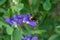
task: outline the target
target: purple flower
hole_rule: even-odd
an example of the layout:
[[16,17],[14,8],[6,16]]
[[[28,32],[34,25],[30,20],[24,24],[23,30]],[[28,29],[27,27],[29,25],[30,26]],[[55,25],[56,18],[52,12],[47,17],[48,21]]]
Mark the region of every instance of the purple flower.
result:
[[35,27],[37,23],[34,21],[30,21],[29,24],[30,25],[34,27]]
[[31,40],[38,40],[38,37],[35,36],[34,38],[33,36]]
[[23,22],[23,19],[18,19],[17,24],[18,22],[21,26]]
[[32,34],[28,34],[24,36],[26,37],[24,38],[32,38]]
[[10,21],[10,18],[6,17],[5,20],[7,23],[10,23],[11,19]]
[[16,23],[22,25],[24,23],[28,24],[33,27],[35,27],[37,23],[35,22],[37,21],[31,21],[30,18],[31,17],[30,13],[26,13],[28,14],[16,14],[11,17],[12,18],[7,17],[5,18],[6,22],[12,25],[12,24]]
[[6,22],[12,25],[14,25],[14,21],[8,17],[6,17],[5,20]]
[[10,18],[15,21],[17,21],[18,20],[17,15],[17,14],[14,15]]
[[27,21],[31,21],[30,20],[31,15],[28,13],[24,16],[23,21],[25,24]]
[[32,34],[30,34],[26,35],[23,39],[22,37],[21,40],[38,40],[38,37],[36,36],[33,37]]
[[30,19],[31,16],[30,13],[28,13],[24,16],[28,19]]
[[30,13],[27,13],[23,19],[23,22],[29,24],[30,26],[35,27],[37,23],[35,22],[37,21],[31,21],[30,18],[31,17]]
[[19,19],[23,19],[24,17],[24,15],[22,14],[18,14],[17,17]]

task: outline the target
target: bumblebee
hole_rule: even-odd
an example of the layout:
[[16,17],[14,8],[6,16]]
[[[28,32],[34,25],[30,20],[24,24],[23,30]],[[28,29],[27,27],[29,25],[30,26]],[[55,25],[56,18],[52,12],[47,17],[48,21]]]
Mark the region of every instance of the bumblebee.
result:
[[35,17],[30,17],[31,22],[32,21],[36,21],[38,19]]
[[36,15],[32,17],[29,18],[31,19],[29,20],[34,21],[32,20],[37,21],[41,15],[39,14]]

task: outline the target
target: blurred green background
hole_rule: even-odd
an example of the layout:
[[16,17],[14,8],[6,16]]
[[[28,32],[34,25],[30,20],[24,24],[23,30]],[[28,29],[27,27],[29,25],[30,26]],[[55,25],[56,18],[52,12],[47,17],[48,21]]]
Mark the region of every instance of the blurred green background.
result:
[[[18,40],[26,34],[30,34],[37,35],[39,40],[60,40],[60,0],[0,0],[0,40]],[[28,27],[30,26],[26,24],[23,25],[24,27],[22,30],[21,26],[18,26],[20,31],[18,31],[18,29],[13,27],[5,22],[5,18],[6,16],[10,17],[14,15],[15,14],[25,14],[29,12],[32,16],[33,18],[37,23],[37,26],[33,28],[32,27]]]

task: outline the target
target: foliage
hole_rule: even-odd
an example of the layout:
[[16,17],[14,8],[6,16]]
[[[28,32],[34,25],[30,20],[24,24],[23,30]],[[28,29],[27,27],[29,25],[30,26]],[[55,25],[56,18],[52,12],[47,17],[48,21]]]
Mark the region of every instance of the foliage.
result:
[[[0,40],[19,40],[24,37],[24,35],[28,34],[32,34],[33,36],[37,36],[38,38],[38,40],[60,40],[60,1],[58,0],[0,0]],[[36,27],[31,27],[30,25],[23,23],[22,25],[16,24],[13,26],[9,24],[5,21],[6,16],[7,17],[11,18],[14,14],[27,14],[25,13],[30,13],[32,18],[29,19],[32,21],[36,21],[37,23]]]

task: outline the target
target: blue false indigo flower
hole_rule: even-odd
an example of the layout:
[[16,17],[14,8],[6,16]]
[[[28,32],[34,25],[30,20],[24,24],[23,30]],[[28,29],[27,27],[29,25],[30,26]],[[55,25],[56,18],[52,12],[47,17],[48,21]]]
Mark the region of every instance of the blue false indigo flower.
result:
[[10,23],[11,19],[10,21],[10,18],[6,17],[5,20],[7,23]]
[[24,17],[24,15],[22,14],[18,14],[17,17],[19,19],[23,19]]
[[28,19],[30,19],[31,16],[30,13],[28,13],[24,16]]
[[11,17],[11,19],[15,21],[17,23],[21,25],[23,22],[23,15],[16,14]]
[[11,25],[14,25],[15,23],[15,21],[11,20],[8,16],[7,18],[6,16],[5,21]]
[[10,18],[15,21],[19,20],[17,18],[17,14],[14,15]]
[[38,40],[38,37],[35,36],[34,38],[33,36],[31,40]]
[[22,24],[22,19],[17,16],[19,15],[16,14],[12,16],[12,19],[17,23]]
[[21,26],[23,22],[23,20],[22,19],[18,19],[17,24],[18,22]]
[[26,35],[23,39],[22,37],[21,40],[38,40],[38,37],[36,36],[33,37],[31,34]]
[[28,34],[24,36],[26,37],[24,38],[32,38],[32,34]]
[[35,21],[31,21],[30,20],[29,25],[35,27],[37,23]]
[[28,13],[24,16],[23,21],[25,24],[27,21],[31,21],[30,20],[31,15]]
[[28,24],[33,27],[35,27],[37,23],[35,22],[37,21],[32,21],[30,20],[31,16],[30,13],[28,13],[24,16],[23,21],[23,22]]
[[32,21],[30,20],[31,16],[30,13],[28,13],[24,15],[20,14],[16,14],[14,15],[10,18],[6,17],[5,19],[7,23],[11,24],[11,25],[16,23],[22,25],[24,23],[28,24],[33,27],[35,27],[37,23],[35,22],[37,21]]

